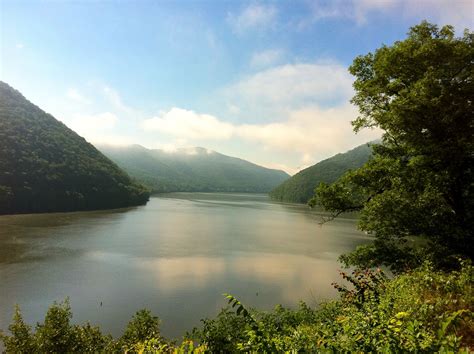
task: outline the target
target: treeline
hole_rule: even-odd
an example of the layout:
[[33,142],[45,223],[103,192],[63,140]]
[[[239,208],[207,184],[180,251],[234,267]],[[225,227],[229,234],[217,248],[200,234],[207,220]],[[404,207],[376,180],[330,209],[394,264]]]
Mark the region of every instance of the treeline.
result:
[[349,170],[359,168],[368,161],[372,154],[371,144],[376,142],[364,144],[344,153],[341,153],[322,161],[299,172],[272,190],[269,194],[272,199],[283,202],[296,203],[302,203],[306,204],[313,197],[315,188],[321,183],[330,183],[334,182]]
[[181,340],[166,339],[160,333],[160,321],[147,310],[138,311],[119,338],[115,339],[90,324],[78,325],[71,324],[72,314],[69,302],[53,305],[48,311],[43,322],[36,325],[35,331],[23,320],[20,310],[16,309],[9,331],[0,335],[8,353],[65,353],[108,352],[146,353],[164,352],[168,353],[237,352],[460,352],[468,352],[474,348],[474,302],[473,287],[474,269],[470,263],[463,262],[458,271],[448,273],[437,271],[428,264],[390,280],[379,270],[360,271],[342,275],[351,284],[349,288],[335,285],[341,293],[340,299],[320,304],[316,309],[301,302],[298,309],[293,310],[277,306],[273,311],[265,312],[248,308],[231,295],[227,295],[230,305],[215,318],[202,320],[203,325],[184,335]]
[[0,81],[0,214],[15,213],[69,211],[116,208],[147,203],[149,192],[145,187],[131,180],[129,176],[84,139],[56,119],[28,101],[19,92]]

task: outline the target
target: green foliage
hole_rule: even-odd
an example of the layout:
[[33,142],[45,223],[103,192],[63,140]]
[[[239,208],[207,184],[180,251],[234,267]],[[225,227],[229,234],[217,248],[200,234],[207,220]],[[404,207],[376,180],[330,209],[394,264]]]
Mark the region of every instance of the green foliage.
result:
[[196,354],[209,352],[208,348],[204,345],[195,345],[192,341],[188,340],[184,340],[181,344],[177,345],[167,343],[163,343],[160,339],[153,338],[142,343],[138,343],[135,347],[134,351],[138,353],[166,353],[183,354],[194,353]]
[[348,302],[354,303],[357,307],[362,308],[367,301],[378,300],[380,293],[384,290],[387,279],[384,273],[379,269],[373,271],[369,269],[362,270],[354,270],[351,276],[344,272],[340,272],[343,279],[347,281],[353,286],[350,290],[344,285],[342,286],[336,283],[332,284],[339,292],[344,300]]
[[[298,310],[290,310],[277,306],[273,312],[253,311],[252,315],[257,324],[244,320],[247,316],[243,310],[232,315],[227,311],[223,311],[215,320],[206,320],[207,326],[193,332],[194,339],[209,346],[210,351],[219,351],[220,347],[210,345],[221,333],[221,327],[227,333],[232,333],[232,341],[226,343],[225,352],[247,351],[266,352],[285,351],[376,352],[440,352],[466,351],[474,345],[474,294],[473,290],[474,268],[469,263],[464,263],[459,271],[448,273],[437,271],[429,263],[425,263],[422,267],[411,272],[389,279],[379,270],[354,271],[352,275],[343,274],[344,278],[350,282],[351,288],[334,284],[341,293],[340,300],[321,304],[319,308],[312,309],[302,303]],[[228,318],[232,318],[233,332],[228,329]],[[236,306],[237,310],[243,305],[239,302]],[[236,318],[244,319],[237,322]]]
[[[123,335],[119,341],[119,348],[128,348],[133,351],[134,346],[138,343],[143,343],[154,339],[154,346],[166,344],[162,338],[161,338],[159,326],[160,326],[160,321],[157,317],[153,316],[149,310],[143,309],[138,311],[128,324]],[[147,343],[150,345],[151,341]]]
[[48,114],[25,99],[20,93],[4,83],[0,81],[0,214],[11,213],[66,211],[115,208],[143,204],[148,200],[149,192],[142,186],[132,181],[130,177],[81,137]]
[[95,353],[99,351],[106,351],[111,349],[112,339],[110,335],[103,335],[99,327],[90,325],[91,324],[87,323],[79,327],[78,325],[73,326],[73,344],[71,352],[84,353]]
[[355,59],[350,71],[356,78],[354,85],[356,93],[352,101],[359,107],[360,115],[353,123],[355,131],[365,128],[378,127],[384,132],[382,144],[374,146],[373,158],[360,168],[347,173],[332,185],[321,184],[311,204],[319,204],[336,216],[345,211],[360,211],[359,228],[374,236],[375,242],[370,246],[364,246],[341,259],[349,265],[368,266],[384,264],[398,272],[419,265],[428,258],[438,267],[452,267],[458,255],[472,259],[474,248],[474,185],[473,181],[474,151],[474,133],[472,97],[474,97],[474,35],[466,30],[463,37],[455,38],[453,27],[447,26],[441,29],[424,22],[410,30],[408,38]]
[[39,351],[48,352],[52,352],[56,351],[61,352],[67,352],[74,346],[73,339],[73,327],[69,324],[72,317],[72,314],[68,299],[63,304],[55,304],[48,310],[43,324],[38,324],[36,328],[36,336]]
[[31,327],[25,323],[21,314],[19,306],[15,306],[15,311],[13,317],[12,322],[8,328],[11,333],[11,336],[4,335],[0,331],[0,339],[4,342],[7,352],[16,352],[33,353],[36,348],[36,344],[33,336],[31,332]]
[[222,309],[218,316],[214,319],[202,319],[202,328],[194,328],[192,333],[186,335],[199,343],[205,343],[210,352],[233,352],[237,350],[237,344],[243,342],[247,336],[241,329],[246,328],[247,324],[247,319],[242,316],[237,316],[235,312],[233,312],[228,309]]
[[285,202],[302,203],[306,203],[310,200],[314,193],[314,189],[322,182],[327,183],[331,183],[335,181],[349,170],[358,168],[368,161],[371,157],[372,151],[370,144],[364,144],[344,153],[338,154],[328,159],[322,161],[299,172],[278,186],[270,192],[270,197],[275,200]]
[[124,147],[99,146],[100,150],[113,161],[135,178],[156,192],[267,192],[289,177],[285,172],[266,168],[256,165],[244,160],[227,156],[201,148],[181,149],[174,152],[167,152],[160,150],[152,150],[136,145]]
[[7,353],[42,353],[67,352],[82,353],[104,351],[112,341],[112,337],[103,335],[98,327],[94,327],[87,323],[83,326],[71,325],[72,312],[68,300],[62,303],[54,303],[48,310],[43,323],[37,323],[35,333],[31,332],[31,327],[24,323],[19,307],[17,305],[10,327],[9,325],[10,336],[0,333],[0,340],[4,341],[5,348]]
[[429,263],[424,263],[422,267],[390,279],[379,270],[357,270],[350,274],[342,273],[343,279],[349,281],[347,285],[333,284],[340,292],[340,299],[321,304],[316,308],[311,308],[302,302],[296,310],[276,306],[273,311],[260,311],[248,308],[232,295],[225,294],[233,311],[224,308],[216,318],[203,320],[203,327],[194,329],[179,345],[160,336],[159,319],[146,310],[138,311],[126,328],[123,335],[116,340],[102,334],[99,329],[90,325],[70,325],[72,315],[69,303],[55,304],[48,310],[43,324],[37,324],[35,333],[24,322],[17,307],[9,328],[10,334],[0,334],[0,339],[4,342],[7,353],[70,352],[126,352],[139,353],[162,352],[166,353],[239,352],[298,352],[302,351],[359,352],[444,352],[467,351],[474,348],[474,267],[468,262],[461,262],[459,270],[447,273],[437,270]]
[[230,294],[224,294],[224,296],[228,299],[228,303],[233,307],[231,308],[235,308],[237,307],[236,313],[237,315],[241,315],[246,319],[254,326],[257,322],[253,317],[251,314],[239,300],[232,295]]

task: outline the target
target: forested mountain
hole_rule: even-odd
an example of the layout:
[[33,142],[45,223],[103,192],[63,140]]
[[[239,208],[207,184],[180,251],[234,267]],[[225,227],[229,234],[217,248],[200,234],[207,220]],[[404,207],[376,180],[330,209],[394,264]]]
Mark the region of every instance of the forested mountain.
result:
[[156,149],[151,150],[138,145],[123,147],[101,146],[97,147],[107,156],[128,172],[132,176],[156,192],[196,191],[207,192],[267,192],[289,177],[285,172],[262,167],[241,159],[228,156],[202,148],[195,148],[179,149],[173,152],[168,152]]
[[132,181],[128,175],[84,139],[60,122],[30,102],[17,91],[5,83],[0,82],[0,214],[11,213],[66,211],[114,208],[142,204],[148,200],[149,194],[145,187]]
[[270,196],[272,199],[285,202],[306,203],[313,197],[315,188],[322,182],[331,183],[335,181],[348,170],[358,168],[368,161],[372,153],[372,149],[369,144],[364,144],[346,152],[338,154],[332,157],[322,161],[299,172],[289,179],[271,191]]

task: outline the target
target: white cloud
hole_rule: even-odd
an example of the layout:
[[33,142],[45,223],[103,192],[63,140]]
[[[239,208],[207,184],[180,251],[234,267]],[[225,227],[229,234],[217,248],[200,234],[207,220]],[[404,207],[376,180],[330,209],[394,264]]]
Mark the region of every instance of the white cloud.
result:
[[220,93],[227,101],[231,100],[240,107],[270,107],[277,110],[295,109],[310,105],[335,105],[348,100],[353,95],[352,84],[352,78],[345,67],[339,64],[331,62],[322,62],[309,64],[291,64],[283,65],[261,71],[224,89]]
[[271,50],[267,50],[259,52],[253,54],[250,61],[250,66],[258,68],[267,67],[275,64],[282,59],[283,55],[283,51],[278,49],[269,49]]
[[108,86],[104,86],[103,89],[103,93],[107,99],[113,107],[115,109],[124,113],[129,114],[133,113],[134,111],[133,109],[124,104],[118,92],[114,89]]
[[343,18],[353,20],[358,24],[362,24],[366,23],[368,14],[373,11],[378,11],[385,12],[393,8],[399,0],[334,0],[329,2],[321,0],[317,0],[309,3],[310,9],[310,14],[300,22],[299,26],[303,28],[322,19],[333,18]]
[[240,112],[240,108],[238,106],[231,104],[227,104],[227,109],[229,113],[234,114],[232,115],[239,114]]
[[261,29],[265,29],[269,28],[274,25],[277,17],[277,10],[274,6],[261,4],[251,4],[243,9],[239,14],[228,13],[227,20],[228,22],[236,33],[240,34],[249,30]]
[[392,11],[397,4],[398,0],[360,0],[358,1],[354,1],[354,8],[352,16],[358,24],[364,24],[367,22],[367,18],[370,12],[376,11],[383,12],[387,12]]
[[[188,141],[235,139],[245,142],[256,143],[264,149],[276,152],[290,152],[302,155],[300,169],[339,152],[345,151],[358,145],[380,137],[380,130],[367,130],[355,135],[349,122],[357,116],[357,109],[348,103],[340,107],[325,109],[315,106],[291,112],[289,118],[284,121],[265,124],[234,124],[219,119],[213,116],[177,108],[173,108],[160,116],[143,121],[142,128],[148,131],[156,131],[180,139]],[[296,169],[285,166],[285,170],[294,173]]]
[[66,93],[66,96],[70,99],[75,101],[79,103],[85,104],[89,104],[91,103],[89,99],[85,98],[77,89],[73,88],[69,88]]
[[353,13],[352,9],[353,5],[352,1],[336,0],[329,2],[325,2],[320,0],[316,0],[308,3],[310,8],[310,12],[308,17],[304,18],[300,24],[303,27],[321,19],[329,18],[348,17],[352,17]]
[[85,138],[92,143],[98,145],[124,146],[128,146],[136,144],[136,140],[130,137],[125,135],[115,134],[92,134]]
[[[162,133],[162,137],[173,139],[181,145],[192,145],[204,141],[208,145],[215,141],[227,141],[234,146],[241,146],[249,154],[252,146],[256,146],[259,163],[266,166],[281,168],[291,173],[338,153],[380,137],[380,131],[364,131],[356,135],[353,131],[350,122],[357,117],[357,109],[348,102],[353,93],[352,79],[344,66],[334,62],[318,62],[320,63],[284,65],[261,71],[222,90],[218,94],[224,96],[224,102],[228,102],[226,111],[241,115],[246,114],[247,123],[235,123],[223,117],[196,112],[175,107],[166,112],[161,112],[159,116],[142,121],[142,127],[145,131]],[[268,108],[281,113],[278,117],[274,115],[255,115],[255,111],[263,111]],[[293,155],[294,167],[289,166],[289,155]],[[281,154],[287,155],[286,161],[277,158]],[[268,163],[268,157],[277,156],[273,162]]]
[[162,114],[158,117],[154,117],[146,120],[142,123],[142,128],[147,131],[153,132],[154,131],[184,139],[205,140],[205,139],[218,140],[227,139],[231,137],[233,128],[231,124],[219,121],[216,117],[206,114],[199,114],[192,111],[179,108],[172,108],[171,110]]
[[88,141],[93,143],[113,145],[128,145],[136,143],[131,137],[114,133],[114,129],[119,121],[118,117],[114,114],[110,112],[104,112],[102,113],[89,115],[87,114],[77,114],[63,120],[66,125]]
[[302,169],[300,167],[288,166],[290,165],[274,162],[261,162],[256,164],[271,169],[281,170],[286,172],[290,175],[293,175]]
[[14,46],[18,49],[23,49],[24,48],[24,44],[22,43],[18,43]]
[[291,112],[287,121],[265,124],[248,124],[237,127],[236,134],[244,139],[257,142],[261,144],[268,149],[279,151],[290,151],[302,154],[302,164],[307,165],[338,152],[344,151],[357,145],[379,137],[380,131],[365,131],[355,135],[349,122],[357,116],[357,110],[351,104],[346,104],[340,107],[327,109],[323,109],[315,106]]
[[462,29],[466,27],[471,27],[474,23],[473,13],[474,13],[474,0],[369,0],[334,0],[329,2],[321,0],[317,0],[310,3],[310,15],[303,19],[300,23],[300,27],[305,27],[319,20],[327,18],[343,18],[355,21],[359,25],[366,23],[370,14],[376,12],[384,14],[395,14],[404,18],[412,18],[425,19],[442,24],[451,24]]
[[472,30],[474,23],[474,0],[421,0],[415,1],[403,0],[399,0],[402,5],[402,8],[406,17],[420,17],[425,18],[431,21],[437,21],[440,25],[453,24],[460,33],[466,28],[470,28]]
[[96,114],[91,115],[77,114],[72,116],[72,118],[67,120],[66,123],[68,126],[80,135],[89,135],[94,132],[101,131],[113,128],[117,123],[118,119],[116,115],[112,113],[108,112]]

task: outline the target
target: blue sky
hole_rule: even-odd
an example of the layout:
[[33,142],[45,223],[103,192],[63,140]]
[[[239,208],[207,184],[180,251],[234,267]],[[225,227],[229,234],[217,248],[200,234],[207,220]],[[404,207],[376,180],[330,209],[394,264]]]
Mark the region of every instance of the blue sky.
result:
[[357,116],[357,110],[349,104],[352,79],[347,70],[354,57],[404,38],[409,27],[425,19],[440,25],[452,23],[460,33],[466,27],[472,30],[474,19],[474,0],[416,0],[254,1],[46,1],[0,0],[0,78],[21,92],[31,101],[47,111],[92,142],[123,145],[137,143],[150,148],[163,148],[170,152],[179,147],[201,146],[270,167],[283,169],[291,173],[332,155],[349,149],[379,136],[379,131],[368,131],[354,135],[349,122]]

